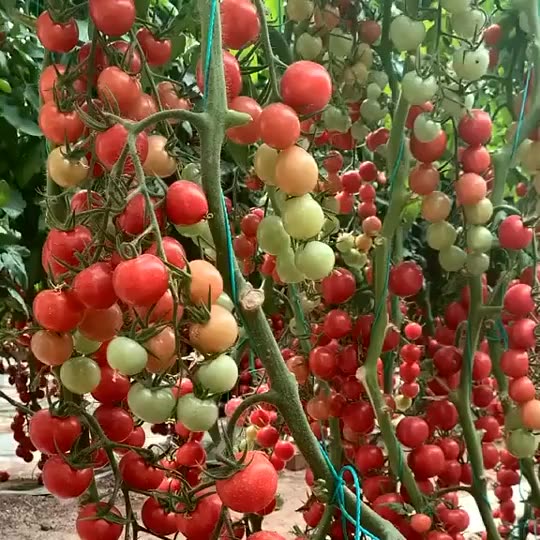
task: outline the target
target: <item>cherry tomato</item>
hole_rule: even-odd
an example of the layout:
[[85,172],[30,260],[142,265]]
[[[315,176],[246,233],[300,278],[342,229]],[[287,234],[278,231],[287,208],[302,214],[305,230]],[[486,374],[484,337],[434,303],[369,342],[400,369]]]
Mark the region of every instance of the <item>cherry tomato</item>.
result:
[[43,11],[36,21],[36,31],[38,38],[43,46],[50,51],[59,53],[68,52],[78,44],[79,32],[77,24],[74,18],[70,18],[67,22],[61,23],[53,21],[48,11]]
[[90,16],[96,27],[96,29],[110,36],[120,36],[128,32],[134,24],[136,16],[135,0],[115,0],[113,3],[108,0],[88,0]]

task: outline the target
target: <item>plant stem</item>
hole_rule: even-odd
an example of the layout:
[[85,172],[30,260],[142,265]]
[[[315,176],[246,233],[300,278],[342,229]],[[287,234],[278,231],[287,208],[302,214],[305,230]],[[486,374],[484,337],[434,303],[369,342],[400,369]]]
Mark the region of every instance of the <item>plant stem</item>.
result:
[[382,27],[381,42],[378,51],[380,56],[386,73],[389,79],[389,84],[392,95],[392,101],[397,102],[399,92],[397,78],[392,63],[392,53],[393,47],[389,35],[390,27],[392,16],[392,0],[383,0],[383,14]]
[[483,320],[481,311],[482,303],[482,285],[480,276],[475,276],[469,279],[470,297],[467,334],[467,345],[464,351],[459,388],[453,397],[458,413],[469,460],[472,470],[472,481],[471,492],[475,500],[490,539],[495,540],[501,539],[498,530],[492,515],[492,511],[487,496],[487,484],[484,467],[481,442],[478,432],[474,424],[471,411],[472,366],[480,335]]
[[[227,290],[231,292],[231,277],[236,280],[240,294],[247,285],[234,260],[234,276],[230,276],[227,232],[222,204],[223,193],[221,184],[220,157],[224,134],[227,108],[222,58],[220,20],[218,9],[212,44],[212,61],[209,72],[207,111],[200,134],[201,140],[201,154],[204,158],[201,164],[201,179],[213,217],[209,223],[216,247],[217,265],[224,278]],[[302,407],[295,378],[288,370],[264,313],[260,307],[253,310],[246,310],[239,306],[242,318],[256,353],[261,360],[267,372],[272,388],[279,392],[277,405],[294,438],[297,445],[317,478],[322,478],[327,482],[329,489],[333,488],[333,476],[321,452],[318,442],[311,429]],[[362,505],[362,524],[383,540],[404,540],[403,536],[388,522],[382,518],[366,505]],[[202,30],[202,55],[204,59],[208,40],[209,20],[212,7],[212,0],[199,0]],[[350,512],[354,512],[355,496],[347,489],[345,496],[347,507]]]
[[270,101],[280,99],[280,94],[276,66],[271,43],[268,26],[266,18],[265,7],[263,0],[255,0],[255,3],[261,25],[261,38],[264,51],[268,68],[271,92],[270,97]]

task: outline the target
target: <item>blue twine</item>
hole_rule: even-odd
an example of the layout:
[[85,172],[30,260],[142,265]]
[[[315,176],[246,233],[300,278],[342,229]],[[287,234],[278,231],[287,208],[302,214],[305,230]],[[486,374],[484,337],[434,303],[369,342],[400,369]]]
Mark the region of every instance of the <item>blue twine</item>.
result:
[[519,140],[523,121],[524,119],[525,108],[529,89],[529,85],[531,76],[532,69],[533,68],[529,67],[526,80],[525,87],[518,120],[516,128],[516,131],[514,135],[511,156],[512,161],[517,150]]
[[[379,540],[379,538],[361,526],[361,487],[359,478],[355,469],[349,465],[344,466],[338,473],[331,462],[329,457],[323,445],[319,443],[324,459],[329,467],[335,482],[335,486],[332,501],[337,504],[341,512],[344,537],[348,536],[346,528],[347,521],[355,527],[355,540],[359,540],[361,533],[374,540]],[[348,512],[345,505],[345,490],[346,484],[343,477],[347,471],[351,473],[354,483],[356,495],[355,517],[352,517]]]
[[[231,296],[234,304],[236,305],[238,300],[237,293],[237,289],[235,275],[235,267],[234,263],[235,259],[232,237],[225,198],[221,190],[221,203],[224,216],[226,235],[228,263],[230,279]],[[212,55],[212,48],[213,42],[218,0],[212,0],[212,3],[208,28],[206,54],[205,54],[204,77],[203,99],[205,108],[207,104],[209,77]]]

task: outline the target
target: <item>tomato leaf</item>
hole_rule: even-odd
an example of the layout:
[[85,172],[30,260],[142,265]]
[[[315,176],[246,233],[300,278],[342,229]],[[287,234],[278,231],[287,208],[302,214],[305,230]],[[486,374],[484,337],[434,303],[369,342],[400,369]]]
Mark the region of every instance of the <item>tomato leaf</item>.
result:
[[43,135],[37,123],[27,117],[24,116],[24,112],[18,107],[8,103],[4,96],[0,96],[0,114],[14,127],[20,131],[28,135],[39,137]]
[[28,249],[23,246],[7,246],[4,253],[0,254],[0,265],[9,275],[14,282],[26,289],[28,286],[28,279],[25,266],[23,261],[23,257],[27,257],[30,253]]
[[23,298],[18,291],[12,288],[7,288],[7,291],[13,300],[13,302],[18,309],[24,313],[26,317],[29,317],[29,313],[28,308]]
[[150,0],[135,0],[136,12],[137,16],[141,18],[145,17],[148,10],[150,4]]
[[283,36],[278,30],[274,28],[269,28],[269,34],[270,40],[273,50],[281,61],[288,65],[292,63],[293,60],[290,48]]
[[2,208],[8,217],[12,219],[15,219],[21,215],[26,207],[26,203],[19,191],[15,189],[11,189],[10,197],[6,204],[2,205]]
[[234,143],[230,141],[226,141],[225,147],[228,153],[234,161],[243,171],[247,171],[249,167],[248,168],[249,147],[246,145],[241,145]]
[[10,81],[8,81],[4,79],[0,79],[0,91],[5,93],[7,94],[11,94],[12,92],[12,88],[9,82]]

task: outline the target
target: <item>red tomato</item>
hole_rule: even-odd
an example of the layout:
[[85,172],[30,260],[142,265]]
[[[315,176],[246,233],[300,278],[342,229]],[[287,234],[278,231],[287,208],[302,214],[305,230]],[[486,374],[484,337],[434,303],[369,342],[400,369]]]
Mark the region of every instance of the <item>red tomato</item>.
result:
[[[107,170],[111,170],[119,159],[126,144],[127,144],[128,134],[127,130],[121,124],[117,124],[98,134],[95,140],[95,150],[97,158]],[[146,133],[142,132],[137,135],[135,145],[139,159],[143,164],[148,154],[148,137]],[[128,156],[124,164],[123,172],[126,174],[132,174],[136,171],[131,156]]]
[[113,285],[116,293],[121,300],[129,305],[144,306],[149,306],[157,302],[167,290],[168,286],[168,272],[166,267],[162,261],[156,256],[149,254],[143,254],[133,259],[124,261],[115,268],[113,275]]
[[91,265],[77,274],[73,282],[73,291],[79,302],[86,307],[98,309],[105,309],[110,307],[117,301],[112,282],[112,267],[107,263],[99,262]]
[[339,309],[331,309],[326,315],[323,322],[323,331],[325,335],[332,339],[338,339],[346,336],[352,331],[352,322],[350,316],[346,311]]
[[67,22],[62,23],[53,21],[48,11],[43,11],[36,21],[36,30],[37,36],[43,46],[50,51],[59,53],[68,52],[78,44],[79,32],[77,24],[74,18],[70,18]]
[[426,413],[426,418],[429,424],[437,427],[443,430],[450,430],[454,428],[458,420],[457,410],[454,404],[446,400],[439,401],[433,401],[427,406]]
[[389,279],[389,290],[394,294],[405,297],[415,295],[422,289],[424,278],[421,267],[413,261],[405,261],[391,268]]
[[492,131],[492,122],[489,113],[486,112],[480,109],[473,109],[463,116],[458,125],[458,134],[466,143],[473,146],[484,145],[488,142],[491,137]]
[[[213,532],[218,522],[221,513],[222,503],[218,494],[211,494],[198,499],[196,507],[188,513],[176,513],[176,522],[178,531],[184,535],[188,540],[210,540]],[[184,506],[180,503],[177,508],[177,512],[182,512]]]
[[413,134],[410,139],[410,151],[414,158],[423,163],[430,163],[436,161],[442,157],[446,149],[447,139],[446,131],[442,130],[438,136],[432,141],[426,143],[419,141]]
[[241,49],[250,43],[254,43],[258,39],[260,32],[260,21],[255,7],[250,0],[223,0],[220,5],[222,30],[222,42],[224,47],[235,50]]
[[371,432],[374,426],[375,415],[372,407],[370,403],[366,401],[358,401],[356,402],[350,403],[345,406],[342,413],[342,419],[344,424],[353,431],[357,433],[367,433]]
[[127,439],[133,430],[134,426],[133,420],[130,414],[122,408],[103,404],[98,407],[94,412],[94,416],[109,439],[115,442],[122,442]]
[[335,355],[328,347],[318,346],[311,350],[309,356],[309,367],[312,373],[317,377],[324,380],[331,380],[337,372],[337,359]]
[[147,28],[143,27],[136,34],[137,39],[145,55],[147,61],[150,66],[160,66],[165,64],[171,59],[172,45],[170,38],[161,40],[156,38]]
[[447,377],[456,373],[461,369],[462,363],[462,354],[455,346],[443,346],[437,350],[433,356],[433,363],[439,375],[443,377]]
[[57,229],[51,229],[48,234],[42,250],[42,265],[44,270],[49,273],[55,278],[69,270],[68,266],[78,268],[80,264],[79,256],[88,253],[88,250],[92,243],[92,235],[90,231],[86,226],[78,225],[71,230],[65,231]]
[[361,475],[366,475],[375,471],[383,468],[385,459],[382,450],[379,446],[371,444],[366,444],[358,447],[355,456],[355,464]]
[[532,287],[526,284],[520,283],[510,286],[505,295],[503,304],[505,309],[513,315],[521,317],[525,317],[535,309],[535,303],[532,296]]
[[98,193],[94,191],[85,190],[81,190],[74,194],[70,202],[71,209],[75,214],[97,208],[101,208],[104,204],[104,200],[102,196]]
[[69,83],[59,80],[66,70],[65,66],[61,64],[52,64],[48,66],[41,72],[39,80],[39,93],[44,103],[52,101],[55,99],[61,99],[65,91],[71,91],[75,94],[82,94],[86,89],[86,83],[81,77]]
[[141,57],[135,44],[121,40],[118,40],[111,43],[110,46],[113,50],[112,52],[116,54],[118,66],[133,76],[141,72],[142,66],[142,62]]
[[144,525],[148,530],[154,533],[165,536],[177,532],[176,516],[174,512],[167,512],[159,502],[159,501],[150,496],[145,501],[141,509],[141,518]]
[[76,328],[83,318],[84,312],[84,308],[78,301],[72,292],[65,290],[42,290],[35,297],[33,303],[33,311],[36,322],[45,329],[60,333],[64,332],[68,332]]
[[[141,234],[151,224],[151,217],[147,211],[146,200],[144,194],[138,193],[130,197],[123,211],[117,218],[117,224],[120,229],[127,234],[134,236]],[[165,212],[162,205],[157,206],[158,200],[151,196],[151,200],[154,208],[154,212],[160,228],[163,228],[165,221]]]
[[[77,533],[81,540],[118,540],[122,534],[123,528],[122,524],[115,521],[123,516],[115,506],[110,507],[106,502],[85,504],[80,510],[77,517],[76,526]],[[114,522],[107,519],[108,515],[113,515],[117,518]]]
[[[104,104],[113,110],[118,110],[123,114],[128,114],[140,97],[141,93],[141,86],[138,80],[116,66],[111,66],[106,68],[99,74],[97,82],[97,90],[98,96]],[[118,124],[109,129],[123,127]]]
[[402,418],[398,424],[396,431],[396,435],[399,441],[404,445],[410,448],[416,448],[424,443],[427,439],[430,433],[429,427],[426,421],[422,418],[414,416],[407,416]]
[[278,476],[274,468],[264,453],[257,451],[248,451],[245,459],[244,468],[228,478],[216,481],[216,491],[223,504],[234,511],[244,513],[251,513],[260,511],[273,501],[276,495],[277,490]]
[[166,209],[169,220],[176,225],[192,225],[201,221],[208,214],[208,202],[203,190],[198,184],[187,180],[180,180],[175,182],[168,188],[166,198]]
[[502,27],[498,24],[492,24],[486,28],[483,33],[483,38],[484,42],[488,47],[492,47],[498,44],[503,35]]
[[191,467],[195,467],[204,465],[206,461],[206,453],[204,448],[199,441],[188,441],[176,450],[175,456],[175,460],[178,466]]
[[276,532],[270,531],[260,531],[250,535],[247,540],[287,540],[282,535]]
[[499,226],[498,236],[501,246],[506,249],[518,250],[526,248],[531,242],[533,235],[532,229],[524,226],[523,222],[520,216],[516,215],[512,215],[505,218]]
[[101,403],[109,405],[120,403],[126,398],[130,388],[130,382],[129,377],[118,372],[106,364],[100,366],[101,372],[101,376],[99,384],[92,393],[92,396]]
[[136,16],[135,0],[116,0],[112,2],[109,0],[88,0],[90,16],[98,30],[110,36],[120,36],[128,32],[134,24]]
[[408,463],[415,475],[417,479],[421,480],[434,477],[443,471],[445,464],[445,457],[443,451],[439,446],[431,444],[427,444],[418,447],[412,450],[407,459]]
[[[246,124],[239,126],[229,128],[225,131],[229,139],[238,144],[252,144],[258,141],[260,136],[260,132],[258,120],[262,111],[261,107],[253,98],[246,96],[238,96],[231,100],[229,105],[229,109],[248,114],[251,116],[252,120]],[[247,3],[249,0],[241,0]],[[221,5],[223,6],[223,1]]]
[[81,333],[89,339],[102,342],[110,340],[117,335],[123,325],[123,314],[118,304],[113,304],[110,308],[96,310],[98,309],[89,308],[86,310],[78,328]]
[[94,477],[92,468],[78,469],[73,468],[60,456],[55,455],[50,457],[45,463],[42,470],[42,476],[43,484],[51,494],[61,498],[74,498],[83,494],[89,487]]
[[256,440],[259,445],[264,448],[272,448],[276,444],[279,439],[279,431],[274,427],[269,425],[263,427],[257,431]]
[[295,111],[290,107],[281,103],[273,103],[265,107],[262,111],[258,120],[261,140],[268,145],[273,148],[280,150],[287,148],[295,144],[300,136],[300,121]]
[[51,415],[50,411],[46,409],[42,409],[34,414],[30,419],[29,424],[29,436],[32,443],[38,451],[48,454],[66,453],[70,451],[73,444],[80,435],[82,431],[80,422],[76,416],[58,417]]
[[38,122],[41,129],[46,138],[58,145],[76,142],[82,135],[85,127],[76,111],[72,111],[64,112],[58,109],[57,105],[52,100],[43,104],[39,112]]
[[[135,306],[134,308],[138,315],[142,320],[146,320],[149,312],[148,322],[150,323],[160,321],[172,321],[174,313],[174,303],[171,291],[167,290],[154,306],[149,307],[143,306]],[[178,320],[181,318],[183,311],[183,305],[177,305],[177,311],[176,315]]]
[[460,157],[460,159],[464,172],[470,172],[478,174],[484,174],[491,164],[491,157],[489,152],[485,146],[468,146],[463,152]]
[[328,71],[321,65],[317,63],[309,61],[297,61],[290,65],[286,70],[282,77],[280,85],[281,93],[283,102],[291,107],[298,113],[304,115],[316,113],[328,105],[332,94],[332,82]]
[[164,472],[148,463],[138,454],[134,451],[128,451],[122,458],[119,463],[119,468],[123,481],[130,487],[141,490],[146,490],[157,489],[164,478]]
[[[166,258],[168,263],[172,264],[178,268],[185,268],[187,259],[185,251],[182,245],[173,237],[166,236],[162,238],[162,243]],[[145,252],[153,255],[157,255],[157,244],[154,242]]]
[[[223,65],[227,96],[229,102],[240,94],[242,87],[242,79],[240,66],[236,57],[227,51],[223,51]],[[201,92],[205,93],[205,83],[203,70],[200,59],[196,69],[196,76],[197,84]]]
[[323,301],[328,304],[341,304],[346,302],[354,295],[356,288],[356,281],[353,274],[348,269],[336,267],[329,276],[323,279],[321,283]]

